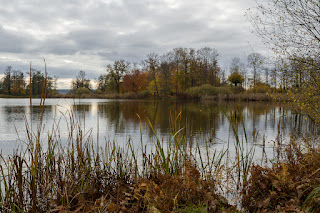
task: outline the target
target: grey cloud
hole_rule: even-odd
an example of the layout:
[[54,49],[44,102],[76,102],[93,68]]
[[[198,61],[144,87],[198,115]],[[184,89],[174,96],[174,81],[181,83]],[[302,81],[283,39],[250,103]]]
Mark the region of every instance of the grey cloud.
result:
[[0,27],[0,52],[7,53],[19,53],[24,52],[28,50],[28,45],[33,41],[30,41],[30,39],[23,37],[23,36],[16,33],[12,33],[7,31],[1,26]]
[[[77,71],[85,67],[88,75],[95,76],[104,71],[105,65],[114,60],[123,59],[133,62],[138,62],[145,59],[147,53],[154,52],[161,54],[176,47],[187,47],[200,48],[206,46],[217,48],[220,54],[221,64],[227,64],[232,56],[240,56],[244,54],[245,49],[250,49],[248,42],[254,45],[258,44],[256,51],[263,51],[260,41],[250,34],[249,26],[244,17],[245,9],[254,6],[254,0],[212,0],[195,1],[187,0],[183,1],[157,0],[95,0],[91,1],[83,0],[58,0],[54,1],[44,0],[23,1],[17,0],[0,0],[0,26],[7,26],[7,28],[0,27],[0,57],[10,54],[15,58],[23,60],[10,61],[11,65],[24,66],[29,59],[50,55],[53,66],[51,72],[61,78],[73,77]],[[62,58],[76,62],[71,64],[63,64]],[[8,30],[8,26],[14,29]]]

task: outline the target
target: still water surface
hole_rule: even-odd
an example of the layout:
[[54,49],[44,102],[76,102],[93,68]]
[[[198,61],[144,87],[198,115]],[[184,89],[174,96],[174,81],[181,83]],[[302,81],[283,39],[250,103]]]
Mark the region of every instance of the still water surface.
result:
[[[316,134],[316,129],[312,122],[300,116],[283,106],[272,103],[263,103],[259,102],[247,103],[186,102],[144,101],[115,100],[89,99],[47,99],[43,116],[43,133],[51,131],[53,126],[57,129],[62,143],[67,141],[69,131],[68,120],[69,113],[73,111],[85,133],[92,136],[92,140],[100,145],[104,144],[106,140],[116,141],[119,145],[125,144],[130,137],[136,149],[142,144],[151,144],[156,140],[150,124],[154,127],[157,136],[165,142],[172,134],[179,130],[186,135],[189,140],[210,144],[210,148],[219,150],[228,149],[232,151],[235,141],[230,123],[230,114],[233,114],[237,124],[232,124],[238,127],[239,138],[251,147],[255,148],[255,159],[260,160],[264,154],[269,160],[274,156],[273,145],[280,141],[284,143],[289,140],[289,136],[293,133],[299,136],[306,136]],[[17,147],[22,146],[26,141],[26,123],[35,131],[39,122],[39,99],[33,99],[33,108],[30,107],[29,99],[0,99],[0,148],[3,154],[11,154]],[[42,139],[46,141],[46,134],[43,134]]]

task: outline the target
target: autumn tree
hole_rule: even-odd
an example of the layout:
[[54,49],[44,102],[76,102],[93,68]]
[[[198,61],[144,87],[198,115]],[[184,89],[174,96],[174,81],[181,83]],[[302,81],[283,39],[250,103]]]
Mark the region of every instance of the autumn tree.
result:
[[178,65],[179,73],[178,77],[179,81],[178,81],[181,87],[184,91],[189,87],[189,64],[190,60],[189,55],[189,50],[186,48],[177,48],[176,50],[176,54],[178,54],[178,58],[180,59],[180,68]]
[[16,70],[14,70],[11,66],[7,66],[5,70],[3,79],[2,80],[2,89],[5,94],[14,95],[23,95],[26,93],[25,88],[26,85],[24,77],[24,73],[20,71]]
[[148,86],[147,75],[147,73],[145,72],[140,71],[139,69],[135,69],[130,73],[125,74],[123,78],[123,81],[121,86],[124,92],[132,92],[137,93],[146,90]]
[[179,83],[179,78],[180,66],[181,58],[179,53],[179,49],[177,47],[170,52],[169,53],[172,59],[172,63],[173,67],[171,72],[173,76],[173,81],[172,81],[174,88],[174,92],[176,93],[180,92]]
[[100,75],[97,80],[98,86],[98,92],[102,92],[106,91],[113,92],[119,92],[119,87],[120,85],[121,90],[120,92],[137,91],[141,89],[133,89],[133,86],[137,86],[139,85],[132,80],[139,77],[137,76],[144,76],[144,72],[148,73],[148,90],[158,98],[166,98],[169,94],[185,92],[188,88],[198,86],[205,84],[210,84],[213,86],[220,86],[220,74],[221,70],[218,63],[218,54],[217,49],[206,47],[198,50],[191,48],[176,48],[160,56],[155,53],[148,54],[146,60],[142,61],[142,70],[133,69],[134,72],[129,73],[129,68],[124,61],[115,61],[113,65],[108,65],[107,69],[108,73],[105,75]]
[[106,79],[107,77],[107,82],[111,84],[115,88],[113,88],[115,92],[119,94],[120,92],[120,88],[122,80],[123,77],[128,70],[129,64],[130,63],[123,61],[125,60],[118,60],[114,62],[113,65],[107,65],[107,72]]
[[239,73],[237,72],[232,73],[228,78],[228,81],[236,86],[239,84],[243,84],[242,83],[244,80],[243,76]]
[[14,70],[12,73],[12,82],[11,94],[16,95],[25,95],[26,93],[25,86],[26,88],[26,83],[24,77],[24,73],[20,71]]
[[152,92],[157,96],[155,97],[160,98],[159,91],[158,79],[158,75],[157,71],[159,64],[159,57],[156,53],[152,53],[147,55],[147,60],[145,61],[148,67],[150,82],[151,80],[150,84],[151,92]]
[[172,88],[172,72],[171,72],[174,66],[173,64],[172,55],[170,54],[165,54],[160,57],[160,62],[159,69],[160,79],[159,83],[161,88],[161,93],[166,99],[171,92]]
[[170,57],[170,61],[171,71],[173,79],[173,88],[176,93],[182,92],[191,87],[199,86],[203,84],[210,84],[214,86],[219,86],[220,82],[219,76],[220,68],[218,64],[218,57],[219,55],[216,49],[212,48],[206,47],[198,50],[191,48],[175,48],[169,53]]

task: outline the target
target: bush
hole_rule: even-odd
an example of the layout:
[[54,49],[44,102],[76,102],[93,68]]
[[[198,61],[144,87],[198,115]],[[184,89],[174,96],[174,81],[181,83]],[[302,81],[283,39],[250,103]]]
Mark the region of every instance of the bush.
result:
[[203,85],[198,87],[194,87],[190,88],[186,91],[187,95],[195,97],[200,97],[205,95],[209,96],[226,95],[231,94],[233,93],[230,87],[215,87],[211,85],[207,84],[205,84]]
[[270,85],[263,83],[260,82],[258,83],[251,88],[248,92],[253,93],[264,93],[271,92],[271,90]]
[[76,95],[80,95],[79,96],[86,94],[90,94],[91,92],[88,88],[82,87],[78,88],[76,91]]
[[120,95],[119,94],[117,98],[124,99],[146,99],[150,97],[150,94],[148,90],[145,90],[138,93],[130,92],[128,92],[124,93]]
[[233,86],[229,89],[231,90],[233,94],[237,94],[244,93],[246,90],[241,86]]
[[144,90],[140,92],[139,93],[139,97],[142,98],[146,98],[150,97],[150,94],[148,90]]
[[103,94],[103,91],[102,90],[98,88],[99,89],[96,89],[94,93],[97,94]]

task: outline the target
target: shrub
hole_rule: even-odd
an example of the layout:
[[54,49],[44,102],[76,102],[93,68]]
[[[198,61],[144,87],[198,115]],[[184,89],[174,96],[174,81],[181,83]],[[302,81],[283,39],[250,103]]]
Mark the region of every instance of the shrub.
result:
[[320,208],[319,199],[320,201],[320,186],[319,181],[320,175],[319,171],[320,153],[319,147],[314,147],[306,141],[303,145],[299,144],[302,141],[297,142],[293,137],[290,142],[284,150],[282,158],[278,161],[274,162],[271,167],[262,167],[258,165],[254,165],[250,171],[251,175],[243,191],[242,206],[249,212],[260,212],[263,208],[265,212],[319,212]]
[[146,98],[150,97],[150,94],[148,90],[144,90],[140,92],[139,93],[139,97],[142,98]]
[[237,86],[235,87],[231,87],[230,90],[231,90],[233,94],[237,94],[245,92],[245,89],[241,86]]
[[78,88],[76,91],[76,95],[80,95],[79,96],[86,94],[90,94],[91,92],[88,88],[82,87]]
[[260,82],[259,82],[250,89],[249,92],[254,93],[264,93],[271,92],[271,90],[270,85]]
[[95,92],[95,94],[102,94],[103,93],[101,89],[98,88]]
[[190,88],[186,91],[187,95],[195,97],[200,97],[206,95],[210,96],[225,95],[232,94],[232,89],[231,91],[230,87],[215,87],[211,85],[207,84],[205,84],[203,85],[198,87],[194,87]]

